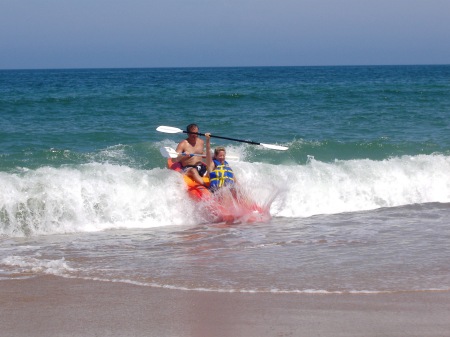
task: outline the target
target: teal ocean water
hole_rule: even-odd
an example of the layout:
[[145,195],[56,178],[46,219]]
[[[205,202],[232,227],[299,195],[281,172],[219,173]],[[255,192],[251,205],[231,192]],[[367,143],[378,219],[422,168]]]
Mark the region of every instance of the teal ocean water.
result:
[[[450,290],[450,270],[448,266],[450,232],[450,66],[292,67],[131,69],[25,70],[0,71],[0,278],[7,279],[49,274],[192,290],[265,292],[365,292]],[[165,146],[174,147],[185,135],[156,132],[157,126],[166,125],[183,129],[192,121],[199,125],[200,131],[233,138],[286,146],[288,151],[277,151],[254,145],[213,138],[213,145],[226,145],[229,154],[240,157],[233,167],[241,183],[258,203],[270,206],[271,220],[253,224],[242,223],[226,227],[211,222],[206,214],[187,198],[180,176],[166,169],[158,148]]]

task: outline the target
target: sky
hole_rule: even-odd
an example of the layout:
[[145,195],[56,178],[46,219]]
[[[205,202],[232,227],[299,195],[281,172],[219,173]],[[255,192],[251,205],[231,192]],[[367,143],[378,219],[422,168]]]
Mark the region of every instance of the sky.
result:
[[86,68],[172,67],[286,66],[433,64],[450,64],[450,0],[120,0],[0,0],[0,69]]

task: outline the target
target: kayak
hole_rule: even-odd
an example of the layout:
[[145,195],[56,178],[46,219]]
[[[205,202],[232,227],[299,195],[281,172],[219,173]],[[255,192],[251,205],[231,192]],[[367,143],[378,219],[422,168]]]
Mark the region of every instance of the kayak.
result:
[[[201,185],[188,176],[184,174],[182,174],[187,190],[189,197],[196,201],[204,200],[210,198],[211,193],[208,189],[209,183],[209,177],[202,177],[206,185]],[[167,165],[169,169],[182,173],[182,165],[178,162],[173,162],[170,157],[167,162]]]
[[224,188],[223,191],[213,193],[208,189],[209,181],[209,177],[203,177],[205,184],[201,185],[183,173],[180,162],[173,162],[171,158],[167,159],[167,167],[182,174],[184,182],[186,186],[189,197],[196,202],[201,203],[206,211],[218,222],[234,223],[239,222],[247,222],[245,223],[267,221],[270,217],[270,213],[268,207],[263,208],[256,203],[248,198],[237,198],[228,190]]

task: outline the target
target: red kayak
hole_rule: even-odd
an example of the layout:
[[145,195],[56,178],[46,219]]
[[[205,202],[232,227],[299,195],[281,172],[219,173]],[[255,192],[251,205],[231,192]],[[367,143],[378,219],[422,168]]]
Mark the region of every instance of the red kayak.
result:
[[[190,198],[195,201],[201,203],[204,208],[215,221],[219,222],[223,221],[227,223],[242,222],[246,223],[268,221],[270,217],[269,209],[261,207],[247,197],[239,197],[233,192],[225,188],[221,191],[213,193],[208,189],[209,181],[209,177],[203,177],[204,185],[199,184],[189,177],[183,174],[183,178]],[[181,163],[173,162],[170,157],[166,163],[169,169],[182,173]]]
[[[196,182],[192,179],[186,175],[182,174],[185,183],[187,187],[187,191],[189,195],[193,200],[198,201],[204,200],[210,198],[211,193],[208,189],[209,183],[209,178],[204,176],[205,185],[201,185]],[[171,158],[169,158],[167,164],[169,169],[182,173],[182,165],[178,162],[173,162]]]

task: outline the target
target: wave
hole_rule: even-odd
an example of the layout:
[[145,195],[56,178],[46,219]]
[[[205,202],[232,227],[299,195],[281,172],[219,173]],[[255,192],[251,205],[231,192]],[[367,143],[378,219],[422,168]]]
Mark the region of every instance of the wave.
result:
[[[114,228],[145,228],[174,225],[192,225],[204,222],[205,217],[186,196],[181,176],[177,173],[162,168],[141,169],[128,166],[108,163],[88,163],[68,166],[25,169],[15,172],[0,172],[0,183],[2,190],[0,197],[0,236],[26,236],[76,232],[96,231]],[[376,161],[368,159],[338,160],[329,163],[310,158],[306,164],[286,163],[277,165],[258,162],[235,162],[233,166],[239,181],[260,205],[274,199],[270,209],[273,217],[307,217],[319,214],[333,214],[432,202],[450,202],[450,157],[443,155],[417,155],[398,157]]]
[[[167,170],[157,169],[146,171],[118,165],[93,163],[71,167],[52,168],[46,167],[12,174],[0,173],[0,179],[3,190],[0,196],[0,233],[9,236],[16,236],[74,232],[81,231],[95,231],[109,228],[128,227],[149,227],[180,222],[182,208],[171,207],[184,197],[182,188],[175,188],[176,184],[181,184],[180,177]],[[167,185],[174,186],[169,192]]]
[[280,216],[297,217],[304,217],[319,214],[330,214],[368,210],[386,207],[394,207],[406,205],[434,202],[440,202],[444,203],[450,201],[450,177],[448,173],[450,166],[450,157],[442,155],[419,155],[398,157],[377,161],[367,159],[342,161],[338,160],[332,163],[326,163],[310,158],[308,165],[285,167],[282,172],[289,183],[283,199],[273,205],[277,207],[276,214]]

